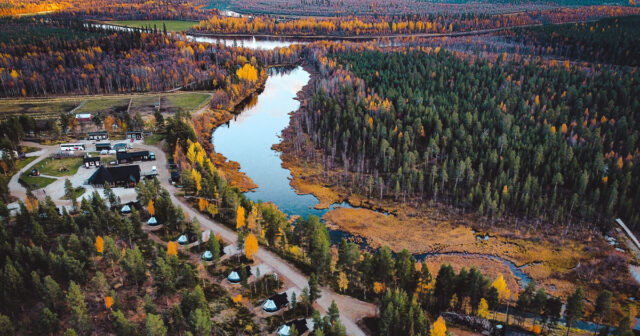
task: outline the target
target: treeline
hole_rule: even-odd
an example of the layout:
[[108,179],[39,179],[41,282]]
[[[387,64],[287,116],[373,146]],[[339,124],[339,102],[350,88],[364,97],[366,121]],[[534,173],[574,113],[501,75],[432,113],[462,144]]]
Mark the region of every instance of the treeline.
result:
[[[211,88],[214,80],[222,81],[227,71],[216,66],[212,50],[200,44],[183,41],[167,35],[142,33],[137,31],[102,31],[101,28],[88,26],[78,21],[57,21],[43,22],[26,19],[14,21],[9,20],[4,24],[9,26],[18,25],[27,32],[12,40],[0,44],[0,50],[3,54],[0,65],[3,69],[0,75],[3,96],[45,96],[59,94],[78,94],[113,93],[151,91],[162,91],[190,85],[194,87]],[[83,37],[61,38],[56,35],[47,37],[36,33],[51,28],[61,28],[73,32],[92,33]]]
[[325,169],[342,168],[357,174],[351,188],[371,197],[392,197],[399,201],[414,198],[445,202],[459,208],[490,216],[514,215],[524,218],[544,218],[546,222],[569,224],[576,219],[587,228],[597,222],[605,232],[610,227],[613,218],[620,217],[637,230],[640,213],[634,206],[640,199],[636,186],[639,182],[638,153],[639,76],[637,72],[616,72],[605,68],[591,74],[562,67],[548,67],[529,61],[502,61],[502,55],[494,65],[480,59],[470,63],[438,49],[387,53],[372,51],[339,53],[328,60],[319,56],[321,73],[331,72],[316,85],[316,90],[302,116],[296,121],[322,152]]
[[630,17],[608,18],[596,22],[550,26],[546,26],[524,29],[516,29],[504,33],[507,38],[531,48],[531,52],[535,55],[552,55],[571,59],[619,65],[636,66],[640,65],[640,51],[637,47],[640,43],[640,17],[635,15]]
[[133,335],[141,332],[151,335],[181,334],[187,332],[203,335],[210,333],[214,325],[210,318],[209,300],[217,300],[216,304],[236,312],[232,319],[224,323],[214,323],[217,330],[235,334],[253,323],[248,313],[237,313],[238,309],[224,290],[201,280],[196,267],[178,258],[177,254],[148,240],[142,229],[139,213],[134,209],[130,216],[120,217],[117,206],[113,209],[95,192],[90,199],[83,199],[76,213],[60,212],[50,198],[41,203],[31,197],[20,204],[20,212],[12,219],[5,207],[0,208],[3,223],[0,227],[0,250],[4,258],[0,262],[1,295],[0,320],[5,335],[28,334],[88,335],[94,333],[104,334]]
[[401,34],[438,33],[451,33],[548,23],[556,23],[578,21],[602,17],[636,14],[640,13],[640,8],[607,6],[592,6],[590,7],[568,8],[543,11],[537,11],[508,14],[454,14],[450,15],[436,14],[394,16],[340,17],[321,19],[317,19],[313,17],[284,21],[268,16],[238,17],[229,17],[215,16],[202,22],[193,28],[196,32],[234,34],[262,34],[311,36],[316,35],[345,36],[371,36]]
[[206,8],[209,2],[201,0],[168,0],[160,1],[126,0],[107,1],[103,0],[67,0],[53,1],[31,0],[11,0],[0,7],[0,16],[11,16],[25,14],[35,14],[39,13],[51,15],[60,18],[71,18],[105,20],[140,20],[163,19],[195,20],[204,19],[217,13],[216,10]]
[[[459,0],[420,0],[416,1],[408,0],[394,0],[390,1],[378,0],[278,0],[262,1],[216,0],[223,8],[228,8],[242,13],[259,14],[314,16],[370,16],[428,14],[442,13],[453,14],[486,13],[492,14],[501,13],[514,13],[528,11],[545,10],[562,6],[582,6],[601,5],[603,1],[593,0],[534,1],[528,0],[475,1]],[[628,0],[618,0],[607,3],[617,5],[628,5]]]
[[24,96],[47,96],[59,94],[85,94],[163,91],[180,88],[232,91],[231,84],[237,83],[237,68],[243,65],[250,59],[255,66],[261,68],[264,63],[296,62],[299,51],[298,47],[285,48],[267,51],[231,48],[220,45],[191,42],[172,35],[166,35],[161,32],[118,31],[99,28],[77,21],[36,21],[31,19],[3,20],[2,28],[10,32],[20,28],[22,33],[14,32],[0,42],[0,95],[7,97]]

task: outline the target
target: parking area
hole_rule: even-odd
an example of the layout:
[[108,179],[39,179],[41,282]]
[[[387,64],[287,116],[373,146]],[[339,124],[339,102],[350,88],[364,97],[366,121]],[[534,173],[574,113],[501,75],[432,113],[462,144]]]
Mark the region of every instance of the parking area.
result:
[[[78,197],[78,202],[83,198],[89,198],[96,190],[102,197],[104,188],[95,188],[87,183],[88,179],[99,169],[99,166],[94,166],[86,167],[83,165],[78,168],[77,173],[69,176],[55,177],[57,180],[41,189],[32,191],[39,198],[49,196],[57,203],[64,202],[65,192],[65,180],[69,179],[73,188],[82,187],[86,190],[82,195]],[[85,145],[85,151],[74,151],[73,155],[89,154],[94,157],[98,155],[101,159],[101,164],[109,167],[116,166],[139,165],[143,176],[152,171],[153,168],[160,164],[156,161],[138,161],[131,163],[121,164],[117,164],[114,153],[110,153],[103,155],[95,151],[95,144],[106,142],[103,140],[92,141],[86,140],[77,142]],[[112,187],[113,192],[119,197],[123,203],[135,201],[137,197],[135,188]],[[126,151],[131,152],[144,150],[143,140],[136,140],[132,142],[129,140],[110,141],[112,145],[119,144],[126,144]]]

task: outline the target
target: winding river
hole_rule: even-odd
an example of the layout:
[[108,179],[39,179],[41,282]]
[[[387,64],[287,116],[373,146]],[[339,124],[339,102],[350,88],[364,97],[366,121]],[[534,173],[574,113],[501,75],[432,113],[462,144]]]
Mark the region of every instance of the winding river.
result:
[[[253,191],[246,193],[247,198],[256,201],[269,201],[274,203],[285,213],[290,216],[295,215],[303,216],[314,215],[321,217],[327,212],[336,207],[350,207],[346,203],[334,204],[328,209],[319,210],[314,208],[319,200],[312,195],[300,195],[290,186],[291,172],[281,166],[280,153],[271,148],[273,144],[279,143],[282,130],[288,126],[291,112],[295,111],[301,106],[295,95],[310,81],[310,74],[300,67],[289,69],[271,69],[263,92],[258,95],[256,103],[245,108],[228,123],[217,128],[212,135],[212,142],[217,152],[240,164],[240,170],[249,176],[259,187]],[[522,268],[500,257],[488,255],[472,255],[485,257],[504,263],[520,280],[520,286],[526,286],[531,279],[522,272]],[[341,230],[329,230],[330,236],[333,244],[338,244],[341,238],[351,236]],[[419,261],[436,254],[414,255]],[[361,246],[367,247],[365,239]]]

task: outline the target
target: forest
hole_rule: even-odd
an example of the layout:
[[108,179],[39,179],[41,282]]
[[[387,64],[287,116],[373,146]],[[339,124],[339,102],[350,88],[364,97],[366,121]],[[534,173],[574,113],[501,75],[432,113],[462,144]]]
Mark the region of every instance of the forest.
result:
[[194,89],[225,90],[237,82],[236,69],[252,58],[254,66],[296,59],[298,52],[295,46],[288,49],[279,49],[270,51],[229,48],[219,45],[190,42],[162,31],[162,26],[155,31],[115,31],[87,25],[80,21],[54,20],[47,22],[31,19],[2,19],[1,26],[5,33],[0,39],[0,96],[11,97],[162,91],[181,88]]
[[531,48],[530,53],[534,55],[550,55],[569,59],[628,66],[640,66],[640,51],[638,47],[640,43],[640,16],[634,16],[602,19],[596,22],[589,22],[551,26],[546,26],[505,31],[503,35],[515,42]]
[[130,20],[169,19],[192,20],[204,19],[217,12],[212,9],[206,9],[207,1],[199,0],[178,0],[156,1],[132,0],[63,0],[59,1],[33,0],[10,0],[0,5],[0,17],[7,16],[39,14],[49,14],[57,17],[68,18],[76,18],[102,20]]
[[392,197],[403,202],[407,199],[431,200],[492,217],[507,215],[528,219],[541,218],[567,235],[572,222],[575,228],[593,228],[594,223],[607,233],[613,218],[622,217],[636,229],[640,214],[634,206],[640,199],[637,187],[640,171],[638,167],[638,117],[640,78],[637,72],[618,71],[604,67],[590,74],[567,66],[547,66],[526,60],[505,61],[502,54],[494,64],[481,59],[470,62],[438,48],[422,51],[390,52],[369,51],[336,53],[327,58],[319,57],[319,70],[329,74],[316,85],[315,92],[299,122],[317,148],[321,149],[326,169],[341,167],[356,174],[356,188],[370,197]]
[[[333,253],[326,226],[315,216],[298,219],[292,224],[274,204],[250,201],[224,178],[214,164],[208,128],[196,128],[192,133],[185,120],[178,117],[167,121],[167,130],[176,143],[173,159],[181,166],[185,193],[191,196],[190,203],[202,213],[237,231],[238,246],[250,246],[256,242],[291,262],[310,276],[308,291],[301,295],[303,306],[291,305],[296,316],[320,318],[305,307],[304,303],[312,303],[318,299],[319,285],[327,284],[337,291],[363,300],[377,302],[380,310],[378,316],[368,321],[378,335],[423,335],[440,322],[435,319],[441,312],[448,311],[491,319],[490,312],[506,305],[515,306],[511,314],[519,320],[528,314],[534,314],[538,328],[552,328],[562,316],[572,323],[582,318],[585,312],[585,294],[579,287],[565,300],[547,295],[543,287],[537,287],[533,281],[520,293],[512,293],[501,276],[491,280],[474,267],[456,272],[450,265],[443,264],[434,275],[425,262],[419,262],[406,249],[395,254],[386,246],[374,251],[363,250],[355,243],[342,240]],[[627,306],[611,302],[611,292],[604,290],[597,296],[609,304],[597,309],[593,317],[609,324],[616,324],[625,330],[629,330],[629,319],[621,318],[631,313]],[[164,212],[155,214],[162,221],[168,223],[170,230],[185,231],[185,223]],[[151,199],[159,192],[147,184],[139,187],[141,203]],[[339,335],[343,333],[324,330],[324,334]],[[561,308],[565,301],[569,308],[562,314]],[[159,200],[158,207],[163,208],[167,204]],[[401,323],[410,320],[413,324]],[[327,315],[334,316],[330,310]],[[324,335],[316,331],[315,335]]]
[[[347,16],[351,15],[364,16],[387,15],[400,15],[450,13],[460,14],[465,13],[511,13],[536,10],[542,10],[565,6],[581,6],[600,5],[603,1],[593,0],[563,0],[559,1],[529,0],[470,1],[466,0],[396,0],[391,1],[373,0],[338,0],[334,1],[328,0],[277,0],[261,1],[216,0],[212,2],[221,8],[228,8],[241,13],[310,16]],[[607,2],[611,5],[626,5],[631,2],[625,0]]]
[[437,34],[466,32],[470,31],[534,25],[545,23],[552,23],[573,22],[604,17],[636,14],[640,13],[640,8],[617,6],[588,6],[590,7],[567,8],[540,11],[522,12],[510,14],[467,13],[461,14],[417,14],[377,16],[350,16],[331,18],[322,18],[308,17],[289,20],[281,20],[273,16],[228,17],[214,16],[194,27],[195,32],[204,33],[298,35],[303,36],[326,35],[339,37],[352,36],[379,36],[399,34]]

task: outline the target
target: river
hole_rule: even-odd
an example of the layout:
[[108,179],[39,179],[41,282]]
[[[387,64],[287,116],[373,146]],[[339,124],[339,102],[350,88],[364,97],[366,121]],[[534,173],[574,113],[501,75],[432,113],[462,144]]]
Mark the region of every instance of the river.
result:
[[[349,207],[348,203],[334,204],[328,209],[319,210],[314,208],[319,200],[312,195],[298,195],[290,184],[291,172],[283,167],[279,152],[272,149],[272,145],[281,142],[280,135],[283,129],[289,125],[290,113],[297,110],[300,104],[295,95],[310,81],[310,74],[300,67],[289,69],[271,69],[263,92],[259,94],[255,103],[245,108],[228,123],[217,128],[212,135],[212,142],[216,151],[240,164],[240,170],[249,176],[259,187],[245,194],[252,201],[269,201],[274,203],[285,213],[290,216],[297,215],[303,216],[314,215],[321,217],[328,211],[336,207]],[[530,279],[521,269],[511,262],[497,256],[481,255],[506,264],[519,280],[522,287],[529,283]],[[349,234],[339,230],[329,230],[332,243],[337,244],[344,237],[349,237]],[[435,254],[414,255],[419,261]],[[366,249],[366,239],[359,244]]]

